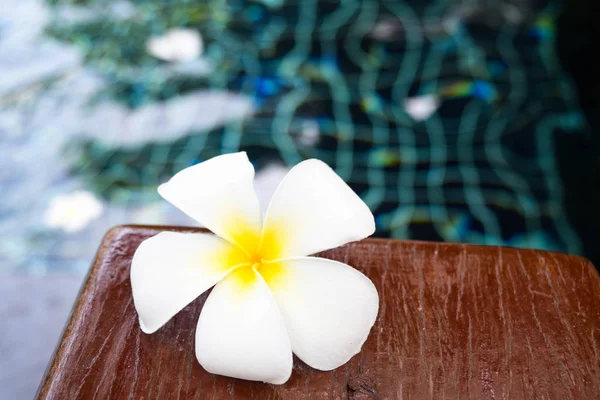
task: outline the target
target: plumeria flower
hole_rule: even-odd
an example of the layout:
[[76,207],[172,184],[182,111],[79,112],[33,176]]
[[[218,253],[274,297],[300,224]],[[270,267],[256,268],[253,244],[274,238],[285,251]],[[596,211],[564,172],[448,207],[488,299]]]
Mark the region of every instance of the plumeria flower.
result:
[[165,61],[174,62],[188,62],[197,59],[203,51],[203,45],[202,38],[196,30],[179,28],[168,31],[164,36],[152,37],[147,40],[146,47],[148,53],[157,58]]
[[102,213],[104,208],[101,202],[92,194],[86,191],[78,191],[64,195],[59,195],[52,199],[45,213],[45,222],[48,227],[61,229],[70,233],[78,232],[87,226],[89,222],[99,217]]
[[345,363],[361,349],[377,316],[379,299],[373,283],[363,274],[343,263],[307,255],[365,238],[375,231],[373,214],[356,194],[323,161],[307,160],[290,170],[277,189],[262,222],[258,200],[253,188],[254,169],[244,152],[219,156],[181,171],[159,188],[160,195],[216,234],[163,232],[143,242],[134,255],[131,267],[131,280],[134,302],[143,332],[153,333],[199,295],[215,285],[201,312],[197,326],[195,348],[198,361],[208,372],[237,378],[281,384],[289,379],[292,369],[292,352],[307,364],[319,370],[331,370]]

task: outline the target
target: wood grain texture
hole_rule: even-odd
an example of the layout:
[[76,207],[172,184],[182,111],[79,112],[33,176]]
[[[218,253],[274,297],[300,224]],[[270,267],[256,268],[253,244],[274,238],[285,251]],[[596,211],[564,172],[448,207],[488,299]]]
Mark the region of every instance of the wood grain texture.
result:
[[364,272],[376,285],[380,295],[380,310],[377,321],[361,353],[344,366],[329,372],[316,371],[295,358],[293,375],[285,385],[277,386],[210,375],[197,363],[194,353],[194,333],[198,316],[208,293],[194,301],[154,335],[141,333],[132,300],[129,273],[131,257],[141,241],[163,230],[190,231],[194,229],[130,226],[115,228],[107,234],[80,295],[61,342],[38,391],[39,399],[224,399],[228,398],[283,399],[347,398],[352,399],[432,399],[455,398],[525,399],[548,398],[573,399],[598,398],[600,393],[600,280],[594,266],[583,258],[548,252],[495,247],[370,239],[325,252],[321,256],[345,262]]

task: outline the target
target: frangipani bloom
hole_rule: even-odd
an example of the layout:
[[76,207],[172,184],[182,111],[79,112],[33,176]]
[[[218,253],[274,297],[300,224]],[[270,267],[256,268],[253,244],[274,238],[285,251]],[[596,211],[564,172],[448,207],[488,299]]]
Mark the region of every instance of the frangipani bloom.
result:
[[201,312],[196,330],[196,355],[199,362],[208,372],[237,378],[281,384],[287,381],[292,372],[292,352],[309,365],[320,370],[331,370],[343,364],[360,351],[376,318],[378,310],[378,294],[372,282],[360,272],[342,263],[308,255],[367,237],[375,231],[374,218],[367,206],[326,164],[317,160],[304,161],[292,169],[280,184],[262,222],[258,201],[253,188],[254,169],[244,152],[219,156],[181,171],[158,189],[161,196],[216,234],[163,232],[143,242],[134,255],[131,268],[131,279],[134,300],[143,332],[153,333],[195,298],[216,284]]

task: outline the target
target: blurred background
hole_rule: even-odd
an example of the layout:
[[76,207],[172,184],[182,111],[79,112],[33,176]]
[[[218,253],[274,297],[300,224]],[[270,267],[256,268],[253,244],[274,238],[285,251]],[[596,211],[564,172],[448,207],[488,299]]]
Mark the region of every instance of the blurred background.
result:
[[597,242],[600,218],[599,67],[596,56],[599,9],[591,0],[405,0],[252,0],[0,0],[0,369],[0,399],[32,398],[101,238],[111,226],[128,223],[194,225],[192,221],[157,196],[156,187],[181,169],[219,154],[246,150],[258,171],[256,186],[264,206],[290,165],[310,157],[326,161],[362,197],[376,215],[377,236],[535,248],[584,255],[600,266]]

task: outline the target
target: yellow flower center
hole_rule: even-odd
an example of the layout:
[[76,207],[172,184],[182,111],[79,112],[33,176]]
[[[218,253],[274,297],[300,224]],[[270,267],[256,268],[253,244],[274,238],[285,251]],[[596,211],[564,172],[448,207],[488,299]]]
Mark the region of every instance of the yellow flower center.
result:
[[232,273],[236,280],[241,290],[249,288],[255,283],[258,278],[257,274],[260,275],[267,285],[271,288],[281,282],[282,282],[285,276],[285,270],[281,262],[277,262],[264,261],[251,264],[249,263],[241,265],[235,270]]
[[229,230],[231,237],[237,246],[233,254],[228,256],[229,266],[238,265],[240,266],[234,271],[234,275],[241,288],[246,288],[253,284],[257,278],[256,273],[260,275],[270,287],[283,279],[283,275],[284,269],[281,263],[276,260],[282,257],[283,244],[285,240],[284,230],[278,229],[270,229],[260,234],[247,225],[242,223],[237,222],[232,224]]

